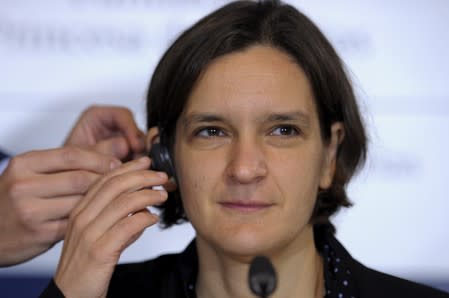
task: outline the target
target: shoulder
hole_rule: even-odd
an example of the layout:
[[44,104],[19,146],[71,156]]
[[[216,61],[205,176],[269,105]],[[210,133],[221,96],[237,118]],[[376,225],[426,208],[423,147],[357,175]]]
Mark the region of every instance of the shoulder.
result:
[[400,278],[371,269],[353,260],[352,269],[355,277],[360,296],[368,298],[375,297],[407,297],[414,298],[412,297],[440,298],[449,298],[449,294],[425,285],[424,285]]
[[[338,267],[342,268],[345,275],[344,278],[350,280],[349,284],[353,285],[358,297],[369,298],[376,298],[380,297],[389,298],[403,297],[412,298],[420,298],[424,297],[429,298],[449,298],[449,294],[425,285],[417,283],[387,274],[375,270],[367,267],[353,258],[340,242],[334,236],[329,228],[318,226],[315,230],[315,235],[317,242],[317,247],[321,247],[324,254],[330,254],[327,258],[330,266]],[[332,258],[338,265],[331,263]],[[335,274],[338,278],[338,273]]]
[[186,250],[180,253],[162,255],[156,258],[142,262],[122,264],[117,265],[112,276],[108,292],[108,297],[146,297],[148,293],[152,293],[152,297],[180,297],[180,291],[184,291],[188,280],[196,277],[197,255],[193,240]]
[[[126,294],[127,297],[134,288],[139,293],[150,291],[152,292],[163,284],[170,280],[173,280],[176,276],[175,271],[178,260],[180,254],[167,254],[147,261],[136,263],[121,264],[117,265],[110,282],[109,293],[114,293],[114,296],[119,293]],[[121,294],[117,296],[118,298]]]
[[142,275],[146,277],[154,275],[155,278],[170,272],[172,272],[172,269],[176,264],[180,254],[166,254],[158,257],[154,259],[148,260],[143,262],[133,263],[120,264],[116,266],[113,276],[114,279],[130,278],[134,280]]

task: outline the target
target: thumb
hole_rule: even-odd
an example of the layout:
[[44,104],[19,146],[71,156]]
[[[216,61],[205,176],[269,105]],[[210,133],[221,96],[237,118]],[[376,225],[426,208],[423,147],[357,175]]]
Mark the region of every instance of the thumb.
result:
[[111,155],[121,160],[125,159],[130,154],[131,148],[124,136],[117,136],[113,137],[97,142],[93,147],[93,149],[98,152],[107,155]]

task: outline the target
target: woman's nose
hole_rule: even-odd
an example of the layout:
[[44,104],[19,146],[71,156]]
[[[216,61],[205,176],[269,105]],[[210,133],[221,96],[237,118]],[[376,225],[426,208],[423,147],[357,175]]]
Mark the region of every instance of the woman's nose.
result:
[[263,144],[257,141],[257,138],[240,138],[233,143],[230,151],[229,162],[227,168],[227,174],[230,179],[235,182],[245,184],[257,182],[264,178],[267,174],[267,170],[266,157],[263,148]]

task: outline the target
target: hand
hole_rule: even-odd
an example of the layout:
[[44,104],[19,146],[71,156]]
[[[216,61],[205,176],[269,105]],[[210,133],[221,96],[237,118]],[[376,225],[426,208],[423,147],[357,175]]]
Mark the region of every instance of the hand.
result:
[[168,178],[166,174],[147,170],[150,165],[150,160],[147,156],[125,164],[121,167],[107,174],[94,184],[73,211],[71,215],[61,257],[54,280],[57,285],[66,297],[105,297],[112,274],[122,252],[140,236],[144,229],[158,222],[158,216],[149,212],[145,207],[161,203],[167,199],[167,191],[149,189],[153,186],[166,184]]
[[8,166],[0,177],[0,267],[12,265],[26,261],[46,251],[63,238],[65,232],[69,214],[75,204],[87,191],[89,187],[100,175],[120,166],[121,162],[113,157],[75,147],[66,147],[64,148],[29,152],[15,157],[11,159]]
[[112,155],[122,160],[127,159],[132,153],[136,156],[144,151],[144,133],[138,129],[132,114],[127,108],[115,106],[92,106],[83,112],[65,141],[65,145],[70,145],[93,149],[99,152]]

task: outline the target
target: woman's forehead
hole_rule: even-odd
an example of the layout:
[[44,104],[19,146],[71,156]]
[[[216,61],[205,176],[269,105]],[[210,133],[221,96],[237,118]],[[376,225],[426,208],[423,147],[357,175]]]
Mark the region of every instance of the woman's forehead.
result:
[[289,56],[278,50],[265,46],[255,46],[243,51],[229,54],[219,58],[209,65],[195,85],[184,108],[184,114],[199,113],[217,113],[222,114],[244,112],[256,114],[279,113],[289,113],[300,112],[306,114],[315,111],[313,93],[309,82],[303,71]]

